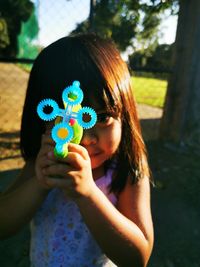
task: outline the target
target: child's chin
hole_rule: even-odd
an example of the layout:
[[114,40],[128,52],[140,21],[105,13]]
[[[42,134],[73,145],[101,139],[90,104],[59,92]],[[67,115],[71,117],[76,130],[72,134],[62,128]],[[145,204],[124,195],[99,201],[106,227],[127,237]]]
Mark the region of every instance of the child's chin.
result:
[[95,169],[101,167],[101,166],[103,163],[101,161],[97,160],[93,159],[95,160],[91,159],[91,165],[92,169]]
[[95,169],[101,166],[101,165],[95,162],[91,162],[91,165],[92,169]]

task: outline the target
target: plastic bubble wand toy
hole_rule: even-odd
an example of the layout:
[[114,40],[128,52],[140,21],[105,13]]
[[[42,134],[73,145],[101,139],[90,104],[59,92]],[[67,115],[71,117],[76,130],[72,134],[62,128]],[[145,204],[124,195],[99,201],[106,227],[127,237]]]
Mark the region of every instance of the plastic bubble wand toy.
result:
[[[52,130],[51,135],[56,144],[54,149],[54,153],[56,156],[64,158],[68,155],[67,143],[71,142],[74,143],[79,144],[81,140],[83,133],[83,129],[88,129],[93,127],[97,121],[97,117],[96,113],[92,108],[88,107],[82,107],[81,103],[83,99],[83,92],[80,86],[80,81],[74,81],[72,85],[64,89],[62,94],[62,98],[64,105],[64,109],[59,108],[58,104],[54,100],[50,99],[45,99],[40,102],[37,107],[37,112],[40,118],[45,121],[50,121],[55,119],[55,125]],[[44,113],[44,108],[48,106],[53,110],[49,113]],[[83,120],[84,115],[90,115],[86,117],[91,118],[87,121]]]

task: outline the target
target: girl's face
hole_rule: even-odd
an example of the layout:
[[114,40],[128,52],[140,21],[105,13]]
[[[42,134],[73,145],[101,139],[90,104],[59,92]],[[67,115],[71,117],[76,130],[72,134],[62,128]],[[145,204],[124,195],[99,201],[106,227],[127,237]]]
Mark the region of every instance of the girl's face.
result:
[[[118,148],[121,140],[122,130],[122,126],[121,119],[115,115],[110,114],[106,111],[97,112],[98,121],[93,128],[84,131],[82,139],[80,144],[88,151],[91,161],[91,166],[94,171],[94,169],[98,172],[102,173],[103,169],[103,165],[105,161],[109,159],[114,155]],[[48,122],[46,125],[46,130],[50,132],[54,125],[54,122]]]
[[118,148],[121,140],[122,128],[121,120],[118,116],[113,116],[107,112],[102,111],[97,113],[98,121],[94,127],[90,129],[84,131],[83,137],[80,144],[87,149],[91,160],[92,169],[97,169],[95,168],[103,167],[104,162],[109,159],[114,155]]

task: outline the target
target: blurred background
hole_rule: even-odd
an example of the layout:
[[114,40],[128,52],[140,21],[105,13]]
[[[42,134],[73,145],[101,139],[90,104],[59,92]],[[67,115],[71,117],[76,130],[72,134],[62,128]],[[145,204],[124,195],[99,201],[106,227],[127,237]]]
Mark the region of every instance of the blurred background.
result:
[[[148,266],[153,267],[195,267],[200,266],[200,230],[199,226],[200,216],[200,196],[199,192],[200,184],[200,91],[200,1],[192,0],[142,0],[138,1],[132,0],[56,0],[0,0],[0,170],[0,193],[16,177],[24,163],[19,151],[19,137],[22,109],[29,75],[35,59],[42,49],[58,39],[72,33],[93,31],[104,37],[111,37],[115,42],[130,70],[143,136],[147,146],[150,163],[156,187],[152,187],[152,210],[155,229],[155,244],[153,253]],[[11,266],[29,267],[29,229],[28,224],[20,233],[13,237],[0,242],[0,266],[4,267]]]

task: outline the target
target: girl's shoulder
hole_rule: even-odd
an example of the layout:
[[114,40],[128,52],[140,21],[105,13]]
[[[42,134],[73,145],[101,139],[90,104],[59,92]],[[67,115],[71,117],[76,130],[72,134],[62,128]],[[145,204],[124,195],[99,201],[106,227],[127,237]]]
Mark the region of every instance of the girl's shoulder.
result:
[[116,169],[110,168],[105,172],[105,174],[96,180],[95,181],[96,184],[107,197],[111,202],[114,205],[116,205],[117,201],[117,195],[114,193],[110,191],[110,188],[112,181],[115,170]]

